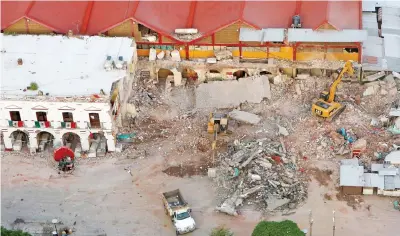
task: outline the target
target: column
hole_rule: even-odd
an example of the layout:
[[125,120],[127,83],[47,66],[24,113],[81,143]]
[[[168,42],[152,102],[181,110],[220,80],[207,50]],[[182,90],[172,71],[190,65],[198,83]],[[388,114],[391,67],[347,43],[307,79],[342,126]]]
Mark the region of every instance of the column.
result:
[[115,150],[115,141],[114,136],[110,135],[108,135],[106,136],[107,140],[107,147],[109,152],[114,152]]
[[4,137],[4,144],[6,149],[10,149],[14,148],[12,146],[12,138],[10,137],[11,135],[11,133],[3,133]]
[[80,136],[81,145],[82,151],[88,151],[90,147],[89,145],[89,141],[88,136],[84,137]]

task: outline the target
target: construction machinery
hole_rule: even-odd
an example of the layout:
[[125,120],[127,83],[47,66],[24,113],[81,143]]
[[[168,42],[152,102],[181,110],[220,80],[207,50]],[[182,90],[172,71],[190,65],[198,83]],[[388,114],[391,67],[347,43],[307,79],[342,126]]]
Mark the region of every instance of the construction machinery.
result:
[[210,116],[207,129],[208,133],[213,134],[212,149],[212,160],[213,164],[214,164],[217,139],[218,134],[226,134],[228,129],[228,118],[229,118],[227,114],[219,113],[211,113]]
[[335,80],[330,86],[329,91],[325,91],[321,92],[320,97],[312,106],[312,114],[330,121],[337,117],[337,116],[343,112],[346,107],[347,106],[343,105],[336,101],[337,100],[336,95],[337,86],[341,81],[345,73],[349,75],[353,75],[354,71],[352,61],[347,61],[339,73],[338,76]]

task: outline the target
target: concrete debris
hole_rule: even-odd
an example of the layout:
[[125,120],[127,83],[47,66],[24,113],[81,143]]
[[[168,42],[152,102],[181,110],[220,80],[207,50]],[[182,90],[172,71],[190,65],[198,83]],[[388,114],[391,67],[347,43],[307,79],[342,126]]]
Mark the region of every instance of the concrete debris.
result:
[[214,168],[209,168],[208,171],[208,177],[211,178],[215,178],[216,176],[216,169]]
[[375,81],[384,77],[385,76],[385,72],[383,71],[380,72],[372,75],[367,76],[365,79],[365,81]]
[[[252,204],[256,204],[266,211],[278,211],[296,208],[307,199],[307,181],[304,180],[297,169],[296,157],[284,155],[286,154],[279,151],[282,147],[280,142],[264,140],[255,140],[228,145],[228,152],[219,154],[221,162],[214,180],[228,192],[224,192],[224,201],[216,209],[227,214],[237,216],[237,208],[244,203]],[[236,167],[241,170],[237,176],[233,174]]]
[[286,128],[281,126],[277,125],[279,129],[278,133],[279,131],[279,135],[280,134],[284,136],[288,136],[289,134],[289,133]]
[[214,58],[208,58],[206,59],[206,63],[211,64],[213,64],[217,63],[217,59],[213,57]]
[[163,52],[162,50],[161,52],[157,54],[157,59],[162,60],[164,58],[165,54],[164,50]]
[[301,91],[300,84],[296,83],[295,86],[295,90],[297,95],[301,95]]
[[310,77],[310,74],[298,74],[296,78],[297,79],[306,79]]
[[272,78],[272,83],[276,85],[279,84],[281,84],[283,82],[282,75],[278,75]]
[[364,97],[369,96],[375,94],[377,90],[375,86],[370,86],[364,91],[363,95]]
[[219,61],[224,60],[230,59],[234,58],[232,56],[232,52],[227,50],[222,50],[220,51],[214,51],[214,54],[217,60]]
[[400,73],[398,73],[394,71],[393,70],[392,74],[395,78],[400,79]]
[[155,61],[157,56],[157,54],[156,49],[152,48],[151,48],[149,52],[149,61]]
[[180,54],[178,50],[175,50],[171,51],[171,57],[172,61],[180,62],[181,60]]
[[207,83],[203,83],[198,86],[195,91],[196,95],[196,108],[221,108],[238,107],[242,103],[246,102],[253,103],[259,103],[265,98],[271,99],[271,94],[269,80],[267,76],[263,75],[264,76],[242,78],[238,80],[220,81],[212,81]]
[[252,124],[258,124],[261,120],[261,118],[257,115],[247,112],[238,110],[234,110],[229,113],[230,118],[231,118],[235,120]]

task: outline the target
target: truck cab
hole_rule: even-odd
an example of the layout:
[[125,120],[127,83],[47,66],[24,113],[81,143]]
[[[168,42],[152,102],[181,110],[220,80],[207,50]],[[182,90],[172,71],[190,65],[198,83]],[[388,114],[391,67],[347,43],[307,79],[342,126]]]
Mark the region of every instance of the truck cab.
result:
[[195,221],[194,220],[190,214],[190,209],[186,210],[179,210],[175,212],[174,212],[172,220],[174,225],[175,226],[177,235],[182,234],[183,234],[194,231],[196,227]]

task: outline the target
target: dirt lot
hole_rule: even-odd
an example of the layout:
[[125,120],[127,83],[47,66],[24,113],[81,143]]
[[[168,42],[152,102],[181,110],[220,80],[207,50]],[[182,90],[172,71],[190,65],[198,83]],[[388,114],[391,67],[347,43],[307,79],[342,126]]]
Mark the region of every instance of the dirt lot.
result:
[[[25,153],[2,156],[2,207],[2,225],[41,230],[44,222],[56,218],[75,229],[77,235],[176,235],[169,218],[164,214],[160,197],[162,192],[178,188],[193,208],[193,215],[199,228],[189,235],[208,235],[213,227],[221,225],[231,228],[235,235],[250,235],[254,227],[260,219],[275,220],[290,219],[296,222],[301,229],[309,228],[308,217],[311,209],[314,217],[313,235],[332,235],[332,211],[336,210],[336,235],[347,236],[356,234],[365,236],[390,235],[398,231],[397,223],[400,212],[393,210],[391,199],[373,196],[348,197],[338,193],[338,162],[343,156],[335,155],[341,146],[336,143],[340,137],[332,135],[332,131],[342,127],[367,140],[369,147],[363,159],[369,159],[381,142],[390,145],[394,139],[383,130],[370,128],[369,123],[377,114],[367,111],[372,110],[381,115],[389,102],[379,95],[363,98],[361,105],[354,105],[354,97],[362,92],[365,87],[358,84],[345,84],[339,91],[347,102],[348,106],[338,119],[331,123],[321,122],[310,115],[310,102],[331,80],[310,78],[301,82],[301,94],[295,91],[295,84],[289,81],[279,85],[272,85],[272,99],[258,104],[242,104],[241,109],[262,116],[262,122],[255,126],[232,121],[230,125],[231,134],[220,138],[218,142],[218,152],[225,152],[228,144],[236,140],[248,140],[258,138],[277,138],[278,130],[276,124],[286,127],[290,134],[284,140],[287,151],[297,157],[297,166],[309,180],[308,197],[301,207],[286,215],[266,215],[257,210],[255,204],[242,206],[239,217],[231,217],[215,211],[215,206],[221,203],[222,196],[218,186],[206,176],[208,167],[213,164],[210,156],[210,137],[205,131],[209,111],[196,111],[189,115],[184,111],[173,106],[171,100],[179,101],[179,97],[164,99],[164,103],[171,105],[150,110],[141,108],[142,112],[133,129],[138,133],[138,141],[122,153],[109,154],[106,158],[80,159],[73,175],[60,176],[47,159],[52,158],[50,154],[31,156]],[[13,224],[16,219],[22,219],[26,223]],[[133,177],[124,169],[130,167]],[[158,91],[151,91],[156,97]]]

